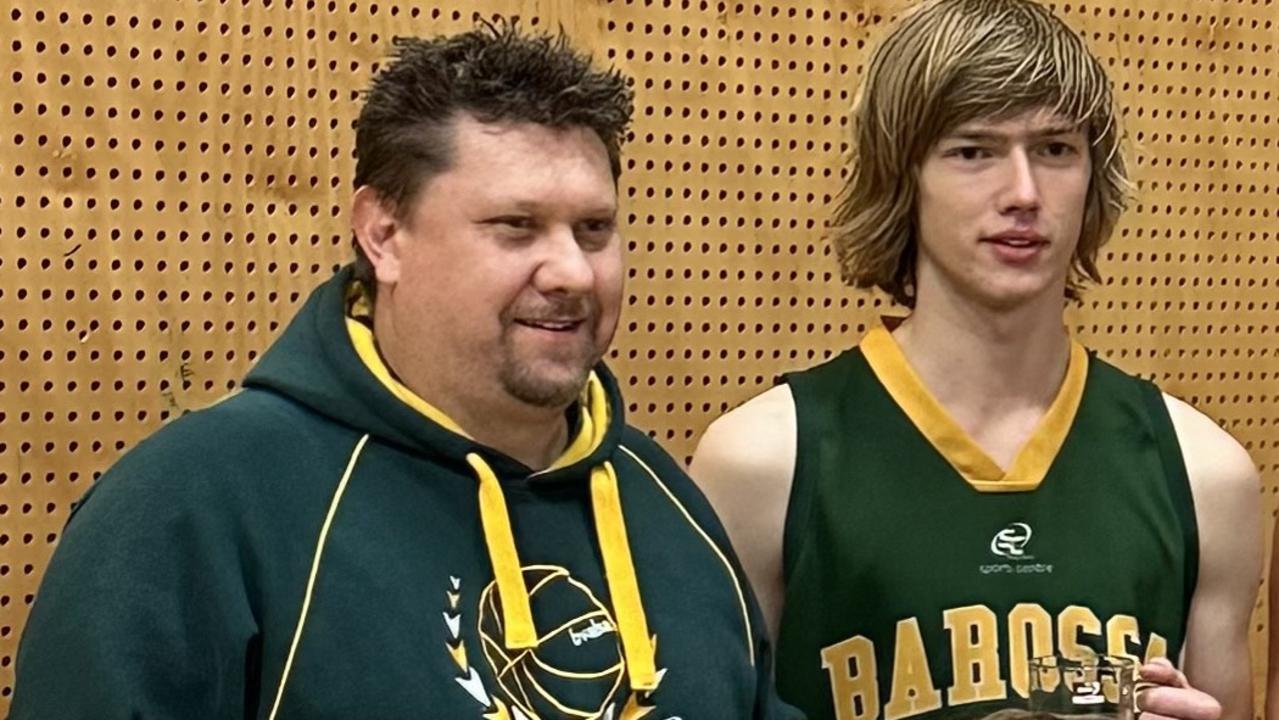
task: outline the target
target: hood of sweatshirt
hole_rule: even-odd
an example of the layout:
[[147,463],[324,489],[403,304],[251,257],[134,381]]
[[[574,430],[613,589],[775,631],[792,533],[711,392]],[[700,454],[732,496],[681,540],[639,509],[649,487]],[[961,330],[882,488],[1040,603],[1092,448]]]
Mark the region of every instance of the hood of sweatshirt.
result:
[[633,565],[612,460],[624,429],[623,407],[616,381],[602,362],[593,370],[579,400],[567,412],[571,442],[548,468],[536,470],[497,450],[477,442],[453,420],[401,383],[386,365],[376,349],[368,304],[348,265],[314,291],[278,340],[272,345],[245,379],[244,386],[279,393],[330,419],[368,435],[370,440],[391,445],[476,477],[478,507],[501,601],[507,648],[512,649],[535,647],[537,638],[519,556],[502,489],[504,481],[589,482],[596,534],[633,689],[646,690],[656,686],[654,654]]
[[467,469],[467,455],[477,452],[501,479],[524,478],[535,474],[544,481],[585,479],[596,465],[612,456],[624,428],[623,406],[615,379],[602,362],[594,370],[580,402],[568,410],[574,429],[570,445],[551,467],[538,472],[499,451],[476,442],[450,418],[400,383],[378,355],[365,305],[357,289],[350,266],[346,266],[312,293],[282,335],[266,352],[244,380],[244,386],[267,389],[286,396],[335,421],[369,434],[371,438],[431,457],[441,464]]

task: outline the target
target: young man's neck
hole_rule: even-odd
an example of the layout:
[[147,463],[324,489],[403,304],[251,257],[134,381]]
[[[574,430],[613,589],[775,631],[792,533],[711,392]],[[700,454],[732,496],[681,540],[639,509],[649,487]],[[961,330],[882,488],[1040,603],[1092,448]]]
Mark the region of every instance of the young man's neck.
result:
[[922,292],[911,315],[893,335],[907,359],[932,393],[942,404],[977,423],[982,417],[1038,407],[1045,411],[1057,394],[1068,366],[1070,340],[1063,321],[1063,301],[1060,295],[1042,297],[1009,309],[994,309]]

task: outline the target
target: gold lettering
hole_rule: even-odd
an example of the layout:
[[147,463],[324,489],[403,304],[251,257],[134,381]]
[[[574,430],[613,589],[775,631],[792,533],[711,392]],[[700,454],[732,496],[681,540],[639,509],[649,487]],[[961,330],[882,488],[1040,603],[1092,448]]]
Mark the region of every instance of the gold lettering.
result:
[[1145,657],[1145,662],[1149,662],[1157,657],[1167,657],[1167,641],[1157,633],[1152,632],[1147,643],[1147,649]]
[[[1009,646],[1010,680],[1014,690],[1021,698],[1029,698],[1030,678],[1029,658],[1053,655],[1052,617],[1041,605],[1029,603],[1024,603],[1016,605],[1009,615]],[[1056,687],[1058,678],[1054,675],[1040,679],[1047,686],[1043,689],[1050,692]]]
[[1120,614],[1112,617],[1106,624],[1107,653],[1112,656],[1127,658],[1140,663],[1140,659],[1129,651],[1130,644],[1140,644],[1140,637],[1138,621],[1134,616]]
[[1099,637],[1103,634],[1100,620],[1092,610],[1078,605],[1070,605],[1058,615],[1058,638],[1060,653],[1067,658],[1084,659],[1095,657],[1098,652],[1080,641],[1080,633]]
[[[1107,655],[1129,659],[1136,663],[1140,663],[1140,659],[1129,652],[1129,643],[1139,643],[1140,633],[1137,619],[1133,616],[1120,614],[1110,618],[1106,624]],[[1108,675],[1103,678],[1103,689],[1105,696],[1109,702],[1116,703],[1119,699],[1119,690],[1118,685],[1114,677]]]
[[984,701],[1005,699],[1007,695],[1007,683],[1000,677],[999,648],[999,638],[995,613],[985,606],[975,605],[945,611],[943,615],[944,625],[950,634],[952,655],[953,683],[947,693],[948,704],[953,706]]
[[869,720],[879,715],[879,704],[877,671],[873,642],[862,636],[857,636],[826,647],[821,651],[822,665],[829,673],[836,720]]
[[892,684],[889,702],[885,706],[885,720],[898,720],[942,708],[941,693],[934,687],[917,617],[897,622]]

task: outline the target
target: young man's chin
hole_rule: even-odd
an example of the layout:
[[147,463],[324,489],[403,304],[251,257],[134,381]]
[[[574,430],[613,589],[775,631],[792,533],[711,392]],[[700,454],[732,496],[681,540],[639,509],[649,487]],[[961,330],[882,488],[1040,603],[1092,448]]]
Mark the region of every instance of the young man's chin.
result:
[[1036,303],[1050,295],[1064,300],[1066,290],[1060,282],[1040,281],[1027,278],[1019,278],[1014,281],[998,280],[989,281],[975,291],[977,303],[993,311],[1002,312],[1011,312]]

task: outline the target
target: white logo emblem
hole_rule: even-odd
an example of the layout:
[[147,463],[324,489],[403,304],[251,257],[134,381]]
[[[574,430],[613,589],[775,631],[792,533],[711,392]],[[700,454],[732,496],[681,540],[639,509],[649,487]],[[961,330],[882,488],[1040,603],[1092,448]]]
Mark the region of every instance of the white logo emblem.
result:
[[1022,522],[1016,522],[998,532],[991,540],[990,549],[993,554],[1003,557],[1018,559],[1029,559],[1025,554],[1025,548],[1033,534],[1031,527],[1027,524]]
[[1077,705],[1093,705],[1105,703],[1106,699],[1103,694],[1102,683],[1096,680],[1080,682],[1072,689],[1071,703]]
[[576,631],[570,628],[569,633],[571,641],[574,647],[578,647],[587,642],[603,635],[614,631],[613,624],[606,620],[600,620],[598,619],[593,621],[581,631]]

